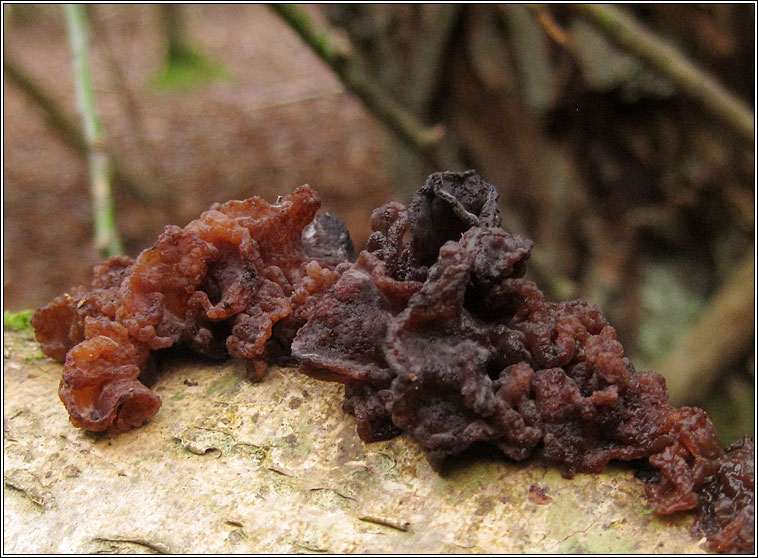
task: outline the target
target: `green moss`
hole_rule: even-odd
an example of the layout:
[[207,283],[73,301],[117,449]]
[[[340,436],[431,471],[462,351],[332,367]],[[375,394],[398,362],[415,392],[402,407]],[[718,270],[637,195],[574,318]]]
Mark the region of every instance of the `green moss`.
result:
[[603,525],[598,525],[589,530],[570,537],[562,543],[557,553],[582,554],[632,554],[636,552],[636,548],[634,543],[607,526]]
[[[544,516],[549,533],[558,540],[565,540],[559,552],[564,553],[582,553],[580,549],[571,546],[581,544],[588,529],[590,520],[586,512],[578,513],[577,501],[591,502],[595,496],[592,489],[575,482],[570,488],[571,492],[570,496],[553,494],[553,501],[547,506],[536,506],[529,504],[539,514]],[[551,476],[549,472],[543,482],[548,486],[547,477]],[[525,487],[524,492],[525,497],[529,487]]]
[[34,310],[26,310],[14,313],[4,309],[4,327],[10,329],[21,331],[30,330],[32,329],[30,323],[31,318],[34,313]]
[[655,509],[656,508],[652,507],[649,508],[643,505],[638,505],[638,510],[641,515],[649,515],[654,514],[655,510]]
[[332,510],[339,509],[348,509],[356,504],[355,503],[354,499],[331,488],[318,488],[311,488],[309,492],[310,500],[316,505],[323,508]]
[[264,477],[263,482],[279,496],[288,496],[297,493],[297,488],[294,480],[288,475],[273,468],[268,468],[269,474]]
[[501,461],[490,460],[485,458],[474,459],[460,458],[459,462],[448,468],[445,474],[437,477],[434,482],[434,489],[437,494],[454,495],[456,500],[460,501],[468,499],[481,492],[489,485],[497,481],[504,473]]
[[294,433],[287,436],[274,440],[272,445],[280,450],[280,454],[283,459],[290,461],[300,462],[310,453],[312,448],[309,440],[306,435],[298,437]]
[[39,360],[45,359],[47,357],[39,350],[24,356],[23,359],[26,362],[35,362]]
[[259,447],[252,444],[242,443],[238,443],[233,446],[231,450],[233,454],[252,460],[258,463],[260,463],[267,459],[269,450],[266,448]]
[[217,80],[230,80],[231,73],[226,67],[219,63],[210,60],[193,48],[183,48],[176,51],[170,52],[165,65],[151,80],[151,84],[155,90],[162,92],[190,90],[210,81]]
[[387,475],[391,474],[397,466],[396,460],[390,455],[380,452],[369,452],[366,456],[366,462],[368,467],[382,474]]
[[233,371],[232,373],[221,376],[210,386],[206,392],[206,395],[209,396],[215,393],[221,393],[221,394],[234,392],[243,380],[243,376]]

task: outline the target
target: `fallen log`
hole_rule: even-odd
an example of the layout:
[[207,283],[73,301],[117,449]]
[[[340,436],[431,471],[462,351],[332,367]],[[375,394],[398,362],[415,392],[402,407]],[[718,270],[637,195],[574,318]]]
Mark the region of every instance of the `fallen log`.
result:
[[558,470],[535,459],[517,464],[495,454],[471,453],[453,459],[441,474],[434,473],[417,444],[404,437],[365,445],[356,435],[354,420],[342,411],[341,385],[315,381],[291,368],[272,368],[258,384],[247,381],[244,365],[234,361],[223,363],[178,357],[166,362],[153,388],[163,401],[161,411],[146,426],[111,438],[72,427],[57,394],[62,365],[42,356],[29,331],[4,331],[4,550],[12,553],[414,553],[702,553],[701,542],[692,533],[694,513],[661,519],[647,510],[643,486],[630,466],[610,466],[604,473],[564,479]]

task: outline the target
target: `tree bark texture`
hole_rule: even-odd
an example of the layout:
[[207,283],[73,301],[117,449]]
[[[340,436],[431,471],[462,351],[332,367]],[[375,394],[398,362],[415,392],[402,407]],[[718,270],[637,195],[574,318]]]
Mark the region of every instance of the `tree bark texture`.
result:
[[683,553],[702,552],[690,529],[695,518],[689,514],[662,521],[645,509],[643,487],[630,468],[613,467],[601,475],[580,475],[569,481],[537,459],[518,464],[490,455],[468,455],[449,465],[441,476],[430,469],[420,449],[404,436],[370,445],[359,441],[352,418],[341,411],[342,387],[316,381],[288,368],[271,368],[262,382],[250,383],[240,362],[214,363],[183,358],[167,362],[153,387],[164,403],[156,417],[142,428],[109,439],[73,428],[56,393],[62,366],[42,356],[29,331],[4,333],[4,550],[9,553],[97,553],[106,552],[195,553]]

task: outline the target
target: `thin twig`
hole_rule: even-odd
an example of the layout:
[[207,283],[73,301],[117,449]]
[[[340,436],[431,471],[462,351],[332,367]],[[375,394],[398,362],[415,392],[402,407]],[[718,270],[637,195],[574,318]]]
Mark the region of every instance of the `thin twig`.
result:
[[754,118],[752,110],[746,104],[723,87],[718,80],[700,68],[675,48],[660,39],[623,11],[613,6],[605,4],[573,4],[571,9],[601,31],[617,46],[633,54],[670,79],[685,94],[721,120],[744,139],[752,144],[754,137]]
[[654,368],[666,378],[671,403],[676,406],[697,403],[707,394],[723,373],[749,346],[754,337],[754,284],[755,259],[752,250],[740,261],[718,291],[674,348]]
[[303,40],[337,75],[349,91],[359,98],[374,115],[412,149],[420,153],[437,168],[444,168],[448,159],[441,152],[444,130],[442,126],[427,127],[412,113],[401,106],[383,91],[379,85],[365,73],[348,50],[337,47],[337,41],[326,31],[318,27],[301,8],[290,4],[274,4],[269,7],[282,18]]
[[93,207],[95,246],[104,258],[124,253],[116,226],[110,184],[110,164],[108,155],[104,148],[102,128],[96,113],[94,94],[89,65],[89,43],[86,14],[82,4],[65,4],[64,8],[69,38],[73,55],[75,84],[86,144],[90,176],[90,188]]

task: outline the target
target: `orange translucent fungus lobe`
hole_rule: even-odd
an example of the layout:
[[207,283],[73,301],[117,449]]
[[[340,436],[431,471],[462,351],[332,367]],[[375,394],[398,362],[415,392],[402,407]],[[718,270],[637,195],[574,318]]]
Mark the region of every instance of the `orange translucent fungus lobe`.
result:
[[46,355],[60,362],[64,362],[67,352],[75,345],[84,340],[84,322],[86,317],[102,316],[115,317],[118,288],[126,271],[133,262],[131,258],[124,256],[118,256],[96,266],[93,271],[93,289],[89,291],[83,287],[77,287],[70,292],[54,299],[51,303],[39,309],[32,318],[31,323],[35,330],[35,335]]
[[265,374],[271,342],[278,352],[286,353],[297,328],[305,322],[317,299],[338,279],[336,268],[352,256],[352,244],[343,223],[331,215],[317,215],[320,202],[315,192],[306,184],[273,205],[259,198],[217,204],[183,228],[168,225],[154,245],[134,259],[119,256],[95,267],[92,289],[77,288],[37,311],[31,322],[45,354],[65,363],[59,394],[74,425],[94,431],[120,432],[147,422],[160,408],[160,399],[141,382],[152,374],[153,352],[180,344],[208,357],[223,358],[230,356],[246,359],[253,378]]
[[137,379],[146,367],[150,355],[146,344],[132,341],[124,325],[103,318],[86,317],[85,322],[85,340],[73,347],[68,353],[59,390],[60,397],[69,410],[71,422],[76,426],[96,431],[105,430],[115,433],[139,426],[151,418],[160,408],[160,399]]

